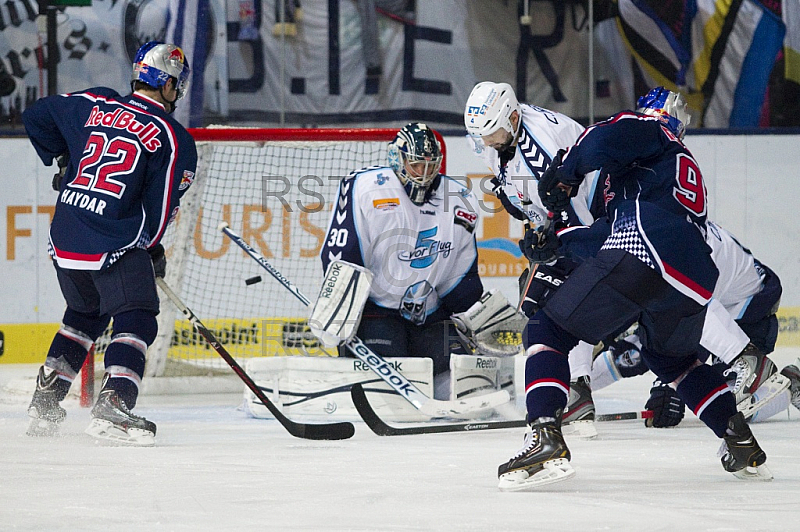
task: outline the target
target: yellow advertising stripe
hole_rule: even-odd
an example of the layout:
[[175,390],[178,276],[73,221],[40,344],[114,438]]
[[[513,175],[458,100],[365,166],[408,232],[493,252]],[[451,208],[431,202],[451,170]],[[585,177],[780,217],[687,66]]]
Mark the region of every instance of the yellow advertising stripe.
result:
[[[337,354],[335,349],[326,351],[322,349],[308,331],[302,318],[252,318],[248,319],[216,319],[204,320],[205,324],[232,356],[243,358],[265,356],[316,355],[324,356]],[[51,342],[61,324],[55,323],[41,324],[0,324],[0,363],[43,363]],[[171,345],[168,355],[170,359],[196,360],[201,359],[218,359],[217,354],[186,320],[176,320]],[[108,337],[99,340],[97,356],[101,359]]]

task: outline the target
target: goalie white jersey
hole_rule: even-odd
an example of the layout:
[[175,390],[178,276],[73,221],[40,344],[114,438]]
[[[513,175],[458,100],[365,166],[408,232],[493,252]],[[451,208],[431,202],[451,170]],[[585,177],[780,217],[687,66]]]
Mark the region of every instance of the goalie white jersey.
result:
[[[535,106],[521,104],[522,120],[519,138],[513,157],[506,162],[495,149],[485,147],[481,139],[471,137],[474,152],[484,160],[501,185],[503,191],[513,206],[520,210],[535,226],[543,223],[548,213],[539,199],[537,188],[539,178],[549,165],[559,149],[566,149],[572,146],[584,130],[583,126],[563,114]],[[593,219],[589,211],[596,191],[599,172],[593,172],[582,182],[577,196],[571,200],[570,225],[590,225]]]
[[427,317],[441,307],[449,314],[467,309],[475,300],[457,302],[459,291],[467,288],[480,294],[480,282],[477,272],[477,250],[474,233],[478,218],[478,204],[475,196],[467,187],[441,174],[432,187],[434,191],[429,201],[420,206],[412,203],[391,167],[370,167],[351,174],[341,181],[336,204],[321,255],[324,270],[331,260],[341,260],[365,266],[374,275],[369,300],[380,307],[398,310],[404,318],[418,325],[424,323]]

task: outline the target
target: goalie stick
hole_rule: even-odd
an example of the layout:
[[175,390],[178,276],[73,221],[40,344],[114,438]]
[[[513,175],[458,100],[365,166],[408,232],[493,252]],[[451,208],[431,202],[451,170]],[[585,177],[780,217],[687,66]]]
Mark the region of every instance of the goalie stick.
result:
[[[464,423],[441,423],[403,427],[392,426],[383,421],[374,410],[368,400],[363,387],[359,382],[351,386],[351,398],[357,410],[367,425],[376,435],[383,436],[412,435],[452,432],[469,432],[523,427],[527,426],[527,422],[523,420],[495,421],[480,421]],[[612,421],[645,419],[653,417],[652,411],[638,411],[613,414],[595,415],[595,421]]]
[[[418,410],[430,417],[468,418],[479,412],[494,408],[510,401],[510,396],[507,391],[502,390],[485,395],[458,400],[444,401],[430,398],[367,346],[356,336],[345,345],[350,352],[364,363],[399,394],[409,402]],[[241,237],[229,227],[226,222],[221,222],[218,228],[306,306],[310,306],[311,302],[292,282],[287,279]]]
[[263,392],[227,351],[189,308],[183,303],[162,278],[156,278],[157,285],[186,317],[209,344],[229,365],[239,377],[290,434],[296,437],[313,440],[338,440],[350,438],[355,434],[354,424],[347,422],[342,422],[327,424],[307,424],[295,422],[289,419],[267,398]]

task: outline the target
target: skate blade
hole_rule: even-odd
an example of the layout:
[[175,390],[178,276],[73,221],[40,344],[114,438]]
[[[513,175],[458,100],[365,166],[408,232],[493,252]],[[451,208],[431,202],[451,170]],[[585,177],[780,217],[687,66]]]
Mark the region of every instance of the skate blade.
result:
[[747,467],[739,471],[732,473],[735,477],[742,480],[757,481],[770,481],[774,478],[771,472],[763,463],[762,465],[755,467]]
[[571,436],[587,440],[596,438],[598,435],[594,420],[580,420],[571,422],[562,426],[562,434],[565,436]]
[[566,457],[548,461],[542,465],[543,469],[532,476],[523,470],[519,470],[507,473],[500,477],[498,487],[502,491],[509,492],[533,490],[546,485],[570,479],[576,474]]
[[98,439],[110,441],[117,444],[133,446],[155,446],[155,436],[152,432],[134,428],[123,430],[107,420],[97,419],[93,419],[90,425],[85,431],[86,434]]
[[737,408],[744,416],[747,419],[751,417],[779,394],[788,388],[791,383],[789,379],[780,373],[776,373],[763,382],[754,393],[737,404]]

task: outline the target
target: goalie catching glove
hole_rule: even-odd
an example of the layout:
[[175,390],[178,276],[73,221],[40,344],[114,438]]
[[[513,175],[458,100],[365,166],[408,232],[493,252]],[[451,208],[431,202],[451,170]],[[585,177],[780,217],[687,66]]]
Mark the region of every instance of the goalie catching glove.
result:
[[487,292],[474,304],[466,311],[451,316],[460,337],[473,351],[477,351],[486,356],[506,356],[518,354],[521,344],[521,334],[529,319],[522,313],[516,310],[498,290],[493,289]]
[[343,261],[333,261],[329,265],[317,300],[312,309],[308,322],[311,332],[327,347],[346,344],[355,334],[371,289],[372,273],[363,267]]

